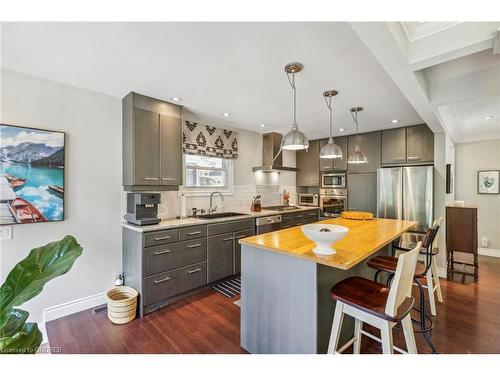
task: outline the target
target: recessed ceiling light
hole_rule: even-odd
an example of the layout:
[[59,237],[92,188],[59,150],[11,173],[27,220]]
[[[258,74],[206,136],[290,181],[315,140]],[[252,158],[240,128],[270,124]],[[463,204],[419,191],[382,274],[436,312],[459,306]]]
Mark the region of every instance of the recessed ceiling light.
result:
[[265,124],[260,124],[260,127],[263,128],[267,127],[269,125]]
[[226,113],[228,112],[224,113],[223,114],[224,117],[229,117],[230,115],[230,113]]
[[493,115],[489,115],[482,118],[485,120],[490,120],[494,118],[494,116]]
[[398,119],[394,119],[390,121],[392,122],[391,123],[395,124],[399,123],[399,120]]
[[176,97],[175,96],[171,98],[172,100],[178,102],[178,101],[182,101],[182,98]]
[[346,129],[343,128],[339,128],[339,131],[342,132]]

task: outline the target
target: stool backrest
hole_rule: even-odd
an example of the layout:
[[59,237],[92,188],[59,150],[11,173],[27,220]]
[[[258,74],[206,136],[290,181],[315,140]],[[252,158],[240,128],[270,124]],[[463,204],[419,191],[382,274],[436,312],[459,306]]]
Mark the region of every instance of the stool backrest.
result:
[[[439,240],[438,242],[439,234],[439,230],[435,237],[432,247],[432,250],[436,249],[438,246]],[[433,225],[433,227],[437,225],[439,227],[443,226],[442,225],[443,218],[441,217],[437,218],[439,219],[434,220]]]
[[402,302],[408,297],[411,297],[411,293],[415,270],[417,261],[422,244],[422,242],[418,242],[414,249],[399,256],[395,274],[391,285],[385,309],[386,314],[393,317],[397,315],[397,311]]

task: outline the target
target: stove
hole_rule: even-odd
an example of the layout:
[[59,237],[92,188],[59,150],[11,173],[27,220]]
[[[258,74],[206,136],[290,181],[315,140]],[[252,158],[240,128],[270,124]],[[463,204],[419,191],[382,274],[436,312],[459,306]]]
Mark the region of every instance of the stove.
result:
[[262,209],[267,210],[277,211],[281,212],[293,210],[299,209],[299,207],[295,206],[289,206],[280,205],[276,206],[272,206],[262,207]]

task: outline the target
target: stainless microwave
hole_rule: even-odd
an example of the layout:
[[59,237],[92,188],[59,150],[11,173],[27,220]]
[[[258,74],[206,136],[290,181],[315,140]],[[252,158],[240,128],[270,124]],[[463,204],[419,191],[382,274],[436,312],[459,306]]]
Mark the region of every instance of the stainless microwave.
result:
[[346,188],[346,174],[344,173],[323,173],[321,179],[321,187],[324,188]]
[[318,194],[308,193],[299,193],[298,196],[298,205],[301,206],[316,206],[316,208],[319,204],[319,198]]

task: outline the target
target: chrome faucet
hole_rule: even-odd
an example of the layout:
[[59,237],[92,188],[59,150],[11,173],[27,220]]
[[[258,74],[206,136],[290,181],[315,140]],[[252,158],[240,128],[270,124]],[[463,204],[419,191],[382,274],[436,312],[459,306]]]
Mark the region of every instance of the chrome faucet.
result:
[[214,191],[210,196],[210,201],[209,214],[210,214],[214,213],[217,208],[217,206],[213,207],[213,197],[215,194],[219,194],[222,202],[223,201],[224,201],[223,195],[219,192],[218,191]]

